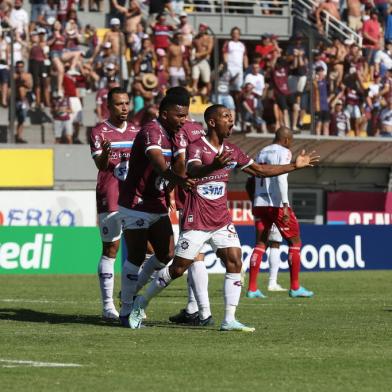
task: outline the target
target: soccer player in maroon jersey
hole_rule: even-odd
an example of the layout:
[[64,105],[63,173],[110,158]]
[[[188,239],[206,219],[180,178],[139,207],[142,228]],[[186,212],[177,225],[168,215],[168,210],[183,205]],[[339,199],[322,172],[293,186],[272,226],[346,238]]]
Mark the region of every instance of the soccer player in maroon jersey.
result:
[[135,140],[130,158],[129,164],[132,169],[120,189],[119,202],[119,209],[123,223],[124,237],[128,252],[128,258],[123,265],[121,291],[121,302],[120,319],[123,325],[128,326],[128,317],[132,308],[133,299],[140,287],[139,269],[145,258],[147,243],[149,240],[156,254],[145,263],[142,271],[144,275],[149,277],[154,270],[164,267],[173,257],[174,249],[174,243],[172,226],[168,214],[167,191],[178,185],[185,187],[193,186],[194,181],[185,176],[177,175],[170,167],[172,159],[172,136],[182,128],[188,115],[190,101],[189,96],[173,94],[165,97],[160,104],[158,118],[144,125]]
[[235,319],[235,312],[240,299],[242,258],[240,243],[227,206],[227,186],[230,170],[236,167],[251,175],[267,177],[278,175],[309,166],[318,161],[318,157],[313,153],[306,155],[304,151],[297,158],[295,162],[284,165],[262,165],[256,163],[235,145],[224,140],[230,136],[234,124],[230,110],[222,105],[212,105],[206,111],[204,116],[208,129],[207,135],[188,147],[187,171],[189,176],[197,178],[195,186],[190,189],[190,194],[186,199],[182,221],[183,230],[178,241],[175,252],[175,256],[172,264],[161,269],[148,287],[144,295],[136,299],[128,319],[131,329],[140,328],[143,310],[147,307],[150,300],[169,285],[171,281],[181,276],[193,262],[194,258],[199,252],[204,244],[208,241],[226,266],[226,270],[224,286],[225,312],[224,320],[221,325],[221,331],[234,331],[253,332],[254,328],[244,325]]
[[113,302],[114,272],[114,263],[119,247],[122,230],[118,210],[119,184],[125,180],[129,167],[128,162],[133,143],[139,129],[127,122],[129,110],[129,98],[126,91],[118,87],[110,90],[108,94],[108,102],[109,118],[95,127],[92,131],[90,139],[91,154],[98,169],[96,196],[99,225],[102,242],[102,254],[98,268],[98,273],[103,305],[103,317],[111,319],[118,319],[118,313]]

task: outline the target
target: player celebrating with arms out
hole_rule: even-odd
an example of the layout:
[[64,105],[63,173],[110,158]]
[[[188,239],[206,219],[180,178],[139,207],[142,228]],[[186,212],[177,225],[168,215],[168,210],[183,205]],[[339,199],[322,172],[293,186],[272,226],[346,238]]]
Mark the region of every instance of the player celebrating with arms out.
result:
[[108,94],[109,119],[97,125],[92,131],[90,139],[91,154],[98,169],[96,196],[99,225],[102,242],[102,255],[98,267],[98,273],[103,305],[103,318],[118,319],[118,313],[113,302],[114,274],[114,264],[119,247],[122,230],[118,210],[119,183],[125,180],[128,170],[128,162],[133,142],[139,130],[127,121],[129,110],[129,98],[127,92],[119,87],[113,87]]
[[235,319],[235,312],[240,299],[242,258],[240,242],[227,207],[227,186],[230,170],[236,167],[251,175],[264,176],[275,176],[311,165],[319,160],[313,153],[307,156],[303,153],[297,157],[296,162],[284,165],[261,165],[256,163],[235,145],[224,140],[230,136],[234,123],[230,110],[222,105],[212,105],[206,111],[204,116],[208,128],[207,135],[188,147],[188,158],[187,167],[188,175],[193,178],[198,178],[195,187],[190,189],[190,193],[185,202],[182,223],[183,230],[177,244],[173,263],[160,270],[155,278],[148,287],[144,295],[138,297],[135,301],[129,320],[130,328],[140,328],[143,311],[147,306],[150,300],[169,285],[171,281],[181,276],[193,262],[195,257],[206,242],[209,242],[226,267],[224,286],[225,312],[224,320],[221,325],[221,331],[234,331],[253,332],[254,328],[248,327]]
[[[278,228],[283,238],[285,238],[289,245],[290,288],[289,293],[290,297],[312,297],[314,293],[299,285],[300,258],[301,241],[298,221],[288,202],[288,191],[287,174],[271,178],[256,178],[255,183],[255,189],[253,205],[253,214],[255,219],[256,231],[256,245],[251,256],[249,283],[247,294],[247,298],[262,298],[263,296],[257,286],[257,277],[268,239],[269,233],[273,224]],[[276,132],[273,144],[266,147],[261,150],[256,159],[257,162],[269,164],[284,164],[290,162],[292,155],[290,149],[292,143],[293,137],[291,130],[285,127],[281,127]]]

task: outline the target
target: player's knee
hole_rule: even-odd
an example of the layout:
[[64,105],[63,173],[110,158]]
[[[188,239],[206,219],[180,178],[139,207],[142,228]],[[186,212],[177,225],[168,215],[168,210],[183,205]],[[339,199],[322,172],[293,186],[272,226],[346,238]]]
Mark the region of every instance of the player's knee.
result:
[[234,258],[226,261],[226,271],[230,273],[240,273],[242,268],[242,262],[240,258]]
[[117,253],[119,248],[118,244],[114,243],[112,243],[107,245],[105,244],[104,243],[103,250],[103,255],[110,258],[116,258]]
[[168,251],[170,252],[160,253],[155,253],[155,255],[160,262],[165,265],[167,265],[174,257],[174,251]]
[[184,274],[185,270],[185,267],[180,265],[174,265],[174,264],[170,266],[170,277],[171,275],[172,279],[176,279],[180,277]]

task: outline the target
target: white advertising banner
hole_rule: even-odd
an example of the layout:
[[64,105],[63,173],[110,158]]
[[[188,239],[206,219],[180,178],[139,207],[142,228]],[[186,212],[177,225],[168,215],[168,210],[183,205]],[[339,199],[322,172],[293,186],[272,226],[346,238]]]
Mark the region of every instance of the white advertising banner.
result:
[[0,225],[9,226],[96,226],[96,206],[95,191],[0,191]]

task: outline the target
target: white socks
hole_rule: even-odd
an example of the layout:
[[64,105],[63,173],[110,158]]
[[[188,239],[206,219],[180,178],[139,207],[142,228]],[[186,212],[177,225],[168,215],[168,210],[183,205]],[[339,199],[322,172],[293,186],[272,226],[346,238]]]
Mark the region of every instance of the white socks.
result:
[[114,277],[114,265],[115,259],[107,257],[102,255],[100,261],[98,265],[98,274],[100,287],[103,306],[104,310],[112,309],[115,308],[113,301]]
[[144,295],[140,297],[141,299],[141,305],[144,309],[151,299],[160,293],[163,289],[169,285],[172,280],[169,272],[169,268],[167,265],[158,272],[156,277],[150,284],[147,288]]
[[194,294],[193,285],[192,266],[188,269],[187,282],[188,298],[188,302],[186,307],[185,309],[188,314],[192,314],[198,311],[198,307],[196,299]]
[[280,252],[279,248],[270,248],[270,252],[268,260],[269,264],[269,286],[273,286],[277,284],[277,278],[280,265]]
[[126,260],[123,265],[121,279],[121,305],[120,316],[124,316],[129,315],[132,309],[133,297],[136,295],[138,283],[138,275],[140,267],[133,264],[130,261]]
[[[188,270],[188,274],[191,273],[191,278],[189,282],[193,290],[193,294],[197,302],[197,308],[199,312],[199,316],[201,320],[205,320],[207,318],[211,315],[210,305],[208,293],[208,272],[206,267],[204,261],[194,261]],[[196,311],[189,312],[187,306],[187,313],[193,313]]]
[[137,288],[137,292],[143,288],[147,283],[149,280],[151,276],[155,271],[156,270],[162,269],[165,265],[160,262],[156,257],[155,255],[146,255],[146,260],[140,269],[138,277]]
[[241,293],[241,273],[226,273],[224,281],[224,295],[225,309],[224,322],[228,323],[235,320],[235,312],[239,302]]

